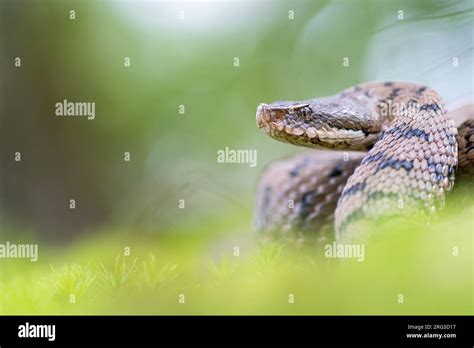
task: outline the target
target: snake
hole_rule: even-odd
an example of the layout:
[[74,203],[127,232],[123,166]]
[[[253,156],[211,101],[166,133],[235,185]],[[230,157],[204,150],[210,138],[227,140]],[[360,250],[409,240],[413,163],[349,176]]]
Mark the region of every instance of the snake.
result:
[[[446,194],[452,190],[456,175],[469,178],[474,175],[474,105],[468,105],[449,113],[442,98],[434,89],[419,83],[394,81],[390,82],[367,82],[346,89],[334,95],[299,101],[280,101],[257,105],[256,126],[277,141],[313,149],[307,152],[274,161],[266,166],[257,184],[254,217],[257,232],[266,237],[282,234],[288,236],[295,232],[302,238],[313,236],[320,241],[360,241],[369,226],[388,219],[420,216],[427,221],[444,208]],[[462,123],[456,125],[455,119],[463,118]]]

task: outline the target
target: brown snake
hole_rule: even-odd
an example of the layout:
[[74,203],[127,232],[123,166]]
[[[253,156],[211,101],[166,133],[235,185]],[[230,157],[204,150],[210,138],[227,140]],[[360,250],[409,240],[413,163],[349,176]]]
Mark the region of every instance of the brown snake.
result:
[[[442,98],[432,89],[419,84],[403,82],[372,82],[355,86],[333,96],[295,102],[287,101],[258,105],[256,119],[258,127],[277,140],[304,147],[340,150],[344,152],[314,151],[277,161],[267,166],[257,186],[255,216],[257,229],[263,232],[296,230],[306,234],[310,231],[317,231],[319,240],[327,240],[335,229],[337,240],[360,240],[366,221],[377,221],[382,218],[410,215],[416,213],[428,217],[443,207],[446,193],[453,188],[456,172],[470,176],[474,175],[474,118],[469,118],[456,129],[452,115],[446,111]],[[472,105],[464,113],[464,119],[473,116]]]

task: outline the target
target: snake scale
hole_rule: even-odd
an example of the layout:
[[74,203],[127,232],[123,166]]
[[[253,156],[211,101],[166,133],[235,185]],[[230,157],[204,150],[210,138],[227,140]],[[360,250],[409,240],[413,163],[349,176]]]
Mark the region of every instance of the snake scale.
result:
[[332,96],[300,101],[281,101],[257,106],[256,125],[275,140],[315,149],[338,150],[342,151],[313,151],[277,161],[267,166],[258,183],[256,195],[255,220],[257,229],[264,233],[297,230],[304,235],[313,230],[321,241],[335,236],[336,240],[360,240],[368,222],[376,222],[383,218],[401,217],[416,214],[429,218],[444,206],[445,196],[453,187],[456,173],[469,176],[474,175],[474,123],[472,106],[464,109],[465,122],[456,128],[452,112],[448,113],[441,98],[436,91],[424,85],[406,82],[369,82],[352,87]]

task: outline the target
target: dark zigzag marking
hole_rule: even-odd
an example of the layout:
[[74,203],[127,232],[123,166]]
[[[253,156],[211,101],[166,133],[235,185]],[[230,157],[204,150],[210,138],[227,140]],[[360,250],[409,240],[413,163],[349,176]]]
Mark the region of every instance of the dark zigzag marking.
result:
[[377,161],[383,158],[384,154],[383,151],[377,153],[369,155],[370,156],[365,157],[361,163],[361,165],[364,165],[369,164],[375,161]]
[[352,186],[345,188],[340,198],[352,195],[356,193],[365,189],[366,185],[366,181],[364,180],[365,181],[355,184]]
[[390,167],[396,170],[400,170],[398,169],[403,168],[407,171],[410,171],[413,167],[413,162],[408,160],[400,160],[391,158],[388,158],[384,159],[378,164],[377,171],[381,170],[385,168]]
[[[408,160],[399,160],[391,158],[383,158],[383,154],[384,153],[380,152],[374,155],[366,157],[361,163],[362,166],[367,164],[381,159],[381,162],[377,166],[376,172],[374,174],[383,169],[389,167],[393,169],[398,170],[402,168],[408,172],[413,169],[413,162]],[[365,181],[353,185],[344,190],[341,197],[345,197],[350,196],[366,188],[366,181]]]
[[321,195],[314,191],[309,191],[304,194],[302,199],[302,203],[298,211],[298,218],[302,224],[308,217],[308,216],[314,213],[313,219],[318,219],[326,217],[334,213],[334,209],[333,202],[318,203],[317,205],[314,203],[321,202]]
[[429,87],[423,86],[419,88],[416,92],[417,95],[420,95]]
[[430,103],[432,104],[425,104],[420,107],[420,111],[429,111],[429,110],[433,111],[437,112],[436,111],[440,110],[440,109],[439,105],[435,103]]
[[[298,211],[298,218],[302,221],[304,221],[310,214],[314,212],[315,204],[315,202],[317,202],[321,201],[321,194],[319,194],[314,190],[313,190],[306,192],[302,197],[301,201],[301,205]],[[323,204],[321,210],[326,210],[331,206],[327,204]],[[318,211],[317,213],[318,215],[322,212]]]
[[270,201],[270,199],[272,191],[272,187],[268,186],[266,186],[264,190],[264,194],[263,205],[262,209],[264,213],[265,217],[267,214],[265,213],[267,213]]
[[[384,158],[383,152],[378,153],[367,157],[361,162],[361,165],[366,165],[375,161],[382,160],[377,166],[375,174],[380,170],[384,169],[388,167],[398,170],[402,168],[406,170],[407,172],[413,169],[413,162],[408,160],[399,160],[391,158]],[[354,194],[366,188],[366,181],[364,181],[347,188],[345,188],[340,198],[349,196]]]
[[291,177],[295,177],[299,176],[301,169],[302,169],[307,165],[308,161],[308,159],[307,158],[303,158],[301,163],[297,164],[289,173],[289,174]]
[[368,156],[361,162],[362,165],[366,165],[376,161],[381,161],[377,167],[377,171],[381,170],[388,167],[398,170],[401,168],[403,168],[409,172],[413,167],[413,162],[408,160],[400,160],[392,158],[385,158],[383,152],[378,152],[378,153]]
[[387,98],[387,99],[391,99],[392,100],[396,97],[397,97],[399,93],[401,90],[401,88],[396,88],[392,90],[390,94]]
[[298,212],[298,216],[303,220],[309,215],[313,206],[314,199],[317,195],[316,190],[312,190],[307,192],[302,196],[301,203],[302,203]]
[[[383,169],[389,167],[396,170],[403,168],[408,172],[412,170],[414,167],[413,161],[407,160],[401,160],[390,158],[385,158],[383,152],[378,153],[367,157],[361,162],[361,165],[366,165],[376,161],[380,160],[380,162],[377,166],[376,170],[374,174]],[[428,169],[430,174],[434,173],[436,176],[436,182],[443,181],[446,176],[443,174],[442,169],[443,165],[441,163],[435,164],[432,157],[427,160]],[[448,165],[448,176],[454,173],[454,167]]]
[[329,175],[330,178],[334,177],[339,176],[343,173],[342,168],[342,164],[340,161],[333,169]]
[[257,225],[257,229],[258,233],[263,233],[264,228],[261,228],[268,223],[268,212],[270,201],[270,197],[272,192],[272,188],[269,186],[265,186],[263,194],[263,200],[260,213],[263,217],[263,223],[258,222]]
[[[429,139],[429,134],[423,130],[415,128],[409,127],[406,123],[402,123],[398,125],[393,127],[386,131],[385,131],[384,135],[388,134],[392,134],[393,135],[397,133],[401,134],[403,136],[408,139],[412,137],[417,137],[426,141],[430,140]],[[402,130],[403,127],[403,132]]]
[[[346,226],[353,222],[365,217],[365,215],[362,210],[361,211],[362,206],[355,211],[348,215],[340,225],[339,230],[342,231],[346,228]],[[367,197],[367,201],[376,200],[382,199],[387,197],[397,201],[402,196],[396,193],[379,191],[371,192]],[[408,197],[416,202],[417,205],[423,206],[425,200],[414,196],[413,194],[408,194],[403,197]]]

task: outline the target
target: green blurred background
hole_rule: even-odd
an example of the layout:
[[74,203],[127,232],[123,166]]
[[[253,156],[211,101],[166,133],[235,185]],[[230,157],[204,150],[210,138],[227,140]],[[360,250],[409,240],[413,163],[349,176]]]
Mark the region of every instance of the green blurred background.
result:
[[[35,266],[26,261],[0,260],[4,313],[132,312],[139,311],[208,313],[229,312],[382,313],[391,306],[382,300],[379,306],[370,291],[359,306],[349,307],[350,295],[340,291],[334,299],[331,291],[348,287],[343,275],[333,284],[321,269],[312,283],[305,267],[319,262],[313,249],[307,250],[307,258],[317,258],[278,266],[281,275],[246,287],[258,294],[252,307],[248,293],[239,293],[242,278],[227,280],[233,269],[232,247],[241,247],[247,274],[259,274],[270,260],[283,252],[277,247],[268,251],[256,247],[252,232],[253,193],[259,173],[268,161],[303,150],[271,140],[257,129],[254,118],[257,104],[279,100],[297,100],[333,94],[347,87],[370,80],[408,80],[430,85],[443,96],[449,107],[473,100],[473,14],[472,1],[391,1],[385,0],[311,1],[134,2],[130,1],[0,1],[0,194],[1,240],[39,242],[40,260]],[[133,262],[114,258],[129,245],[138,259],[133,288],[148,282],[140,278],[152,267],[154,275],[172,283],[166,295],[155,296],[155,284],[145,298],[160,302],[158,307],[139,305],[129,297],[121,302],[118,294],[109,306],[101,307],[89,288],[88,307],[70,307],[65,298],[88,280],[86,273],[91,271],[91,284],[108,284],[107,273],[97,264],[110,265],[111,275],[133,266]],[[472,313],[472,257],[467,257],[448,267],[458,268],[453,288],[441,291],[458,299],[452,305],[438,298],[436,307],[431,304],[410,307],[413,313],[431,311]],[[206,299],[225,297],[234,289],[234,307],[220,309],[201,298],[203,309],[174,307],[177,288],[195,288],[196,283],[213,284],[203,262],[209,262],[217,279],[226,278],[219,291],[204,291]],[[290,281],[309,293],[322,290],[319,300],[298,310],[261,304],[272,300],[265,288],[285,288]],[[459,234],[447,248],[457,243],[472,251],[472,204],[466,187],[446,220],[460,223]],[[63,100],[96,102],[96,119],[55,117],[54,104]],[[258,165],[216,163],[217,150],[225,148],[258,150]],[[402,253],[387,261],[397,270],[397,262],[403,259],[405,268],[422,256],[401,257]],[[378,278],[381,271],[367,264],[364,274]],[[409,232],[400,239],[407,245],[421,237]],[[38,300],[38,294],[58,295],[60,299]],[[381,288],[392,288],[390,279],[381,278]],[[420,284],[409,279],[403,285],[413,289]],[[68,208],[71,197],[78,201],[75,211]],[[17,150],[23,155],[20,164],[12,159]],[[123,162],[123,152],[131,152],[131,162]],[[162,255],[157,262],[148,260],[151,254]],[[21,57],[21,69],[14,66],[15,57]],[[130,57],[131,67],[124,67],[124,58]],[[185,199],[185,209],[179,209],[179,199]],[[183,270],[179,279],[172,265]],[[467,208],[459,217],[455,207]],[[294,274],[299,265],[306,270],[301,274]],[[344,57],[349,58],[349,67],[342,66]],[[185,114],[179,114],[179,105],[185,105]],[[362,294],[367,283],[359,279]],[[70,10],[75,10],[75,20],[70,19]],[[441,231],[438,242],[445,244]],[[233,66],[237,56],[240,66]]]

